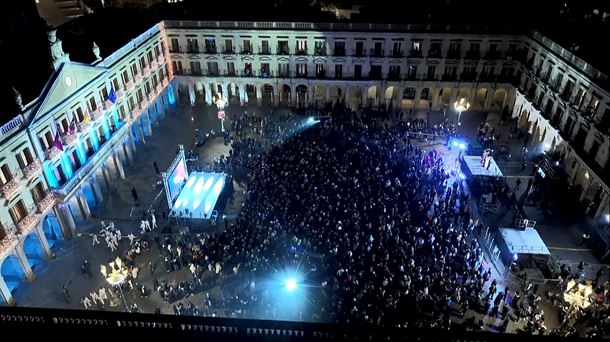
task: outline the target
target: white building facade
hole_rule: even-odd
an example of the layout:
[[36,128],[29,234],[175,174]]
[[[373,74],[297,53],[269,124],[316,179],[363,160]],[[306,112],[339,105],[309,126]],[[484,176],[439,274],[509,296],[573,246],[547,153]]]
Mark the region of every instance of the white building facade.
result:
[[[124,166],[132,162],[138,145],[144,142],[175,101],[211,104],[218,94],[235,103],[246,104],[304,106],[342,101],[354,107],[359,105],[384,106],[404,110],[444,110],[459,98],[468,98],[474,110],[499,112],[506,108],[550,152],[565,148],[565,170],[582,184],[582,199],[595,200],[597,217],[608,213],[608,187],[594,170],[607,168],[608,134],[595,129],[608,118],[608,93],[597,82],[606,75],[576,62],[576,57],[536,35],[486,34],[457,30],[449,26],[333,23],[218,22],[166,21],[156,25],[105,59],[88,64],[70,62],[61,50],[54,51],[56,70],[39,98],[26,106],[21,114],[2,127],[0,138],[1,195],[0,263],[0,294],[5,303],[14,303],[10,291],[21,281],[36,278],[30,266],[52,256],[53,241],[77,234],[79,225],[91,218],[90,206],[102,203],[113,179],[125,177]],[[537,69],[551,64],[550,79],[559,84],[556,88],[546,86]],[[596,165],[583,161],[583,153],[593,154]],[[560,113],[558,127],[546,113]],[[581,141],[584,133],[583,147],[573,148],[574,141]],[[540,103],[550,110],[541,111]],[[571,134],[567,140],[564,130]]]

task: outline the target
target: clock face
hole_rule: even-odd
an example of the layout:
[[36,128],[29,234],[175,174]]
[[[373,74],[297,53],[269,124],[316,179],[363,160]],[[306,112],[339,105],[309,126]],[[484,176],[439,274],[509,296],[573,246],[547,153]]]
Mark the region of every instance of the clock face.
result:
[[65,84],[69,87],[71,87],[72,83],[72,80],[70,76],[66,76],[65,79]]

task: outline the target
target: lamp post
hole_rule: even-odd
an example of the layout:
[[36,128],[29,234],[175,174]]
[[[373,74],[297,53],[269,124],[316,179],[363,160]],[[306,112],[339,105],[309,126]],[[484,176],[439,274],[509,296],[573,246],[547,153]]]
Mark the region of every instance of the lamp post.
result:
[[116,257],[115,261],[109,263],[110,272],[108,274],[106,266],[102,265],[100,267],[100,271],[106,280],[111,286],[119,288],[120,295],[123,301],[126,311],[129,312],[129,310],[124,294],[122,290],[122,285],[128,276],[129,272],[124,266],[120,257]]
[[216,105],[218,109],[218,117],[221,121],[221,132],[225,131],[224,127],[224,123],[225,115],[224,108],[226,104],[226,100],[223,99],[221,93],[217,93],[214,98],[214,102]]
[[456,132],[461,124],[460,120],[462,112],[468,110],[470,106],[470,103],[465,99],[467,98],[460,98],[460,100],[455,102],[454,105],[455,110],[458,112],[458,120],[457,122],[458,128],[456,128]]

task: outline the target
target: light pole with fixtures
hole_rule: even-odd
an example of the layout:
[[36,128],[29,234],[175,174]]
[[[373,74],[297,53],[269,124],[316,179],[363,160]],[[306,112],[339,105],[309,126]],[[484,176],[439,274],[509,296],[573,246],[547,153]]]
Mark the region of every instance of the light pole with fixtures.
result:
[[466,99],[466,98],[461,97],[460,100],[455,102],[454,105],[455,110],[458,112],[458,118],[456,132],[461,124],[460,120],[462,112],[469,110],[470,104]]
[[221,132],[225,132],[224,125],[225,113],[224,108],[226,104],[226,100],[222,98],[222,94],[218,92],[215,96],[214,101],[218,109],[218,117],[221,121]]
[[111,286],[119,288],[120,295],[123,301],[126,311],[129,312],[130,311],[127,304],[124,294],[122,290],[122,285],[129,275],[129,271],[125,267],[120,257],[116,257],[115,261],[109,263],[110,272],[108,272],[106,266],[102,265],[100,267],[100,271],[106,280]]

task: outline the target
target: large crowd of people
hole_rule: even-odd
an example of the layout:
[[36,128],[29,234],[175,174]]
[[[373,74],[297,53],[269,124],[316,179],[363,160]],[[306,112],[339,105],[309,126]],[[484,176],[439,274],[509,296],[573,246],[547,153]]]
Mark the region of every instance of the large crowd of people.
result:
[[[538,306],[541,297],[529,289],[521,293],[500,286],[483,259],[483,251],[472,233],[481,230],[481,224],[471,209],[469,191],[444,155],[431,144],[425,150],[413,142],[423,133],[431,133],[433,141],[451,127],[446,125],[431,126],[428,119],[378,120],[371,115],[363,115],[364,107],[354,111],[341,105],[317,111],[317,119],[299,134],[292,134],[303,120],[289,116],[276,121],[247,114],[232,122],[231,150],[228,155],[218,157],[210,168],[232,174],[243,172],[241,179],[246,182],[245,201],[237,218],[230,222],[225,219],[225,229],[217,233],[166,235],[152,234],[160,251],[161,265],[148,264],[153,286],[123,284],[124,291],[136,290],[145,298],[156,292],[178,314],[368,324],[378,326],[413,326],[450,328],[458,317],[466,329],[479,330],[484,328],[483,317],[490,317],[499,331],[505,331],[510,321],[527,320],[525,332],[542,334],[546,331],[544,312]],[[302,290],[291,294],[279,287],[287,274],[293,274]],[[187,268],[191,278],[182,281],[157,280],[158,271],[169,275]],[[133,269],[138,252],[133,258],[123,258],[126,264]],[[88,300],[82,303],[86,308],[92,306]]]

